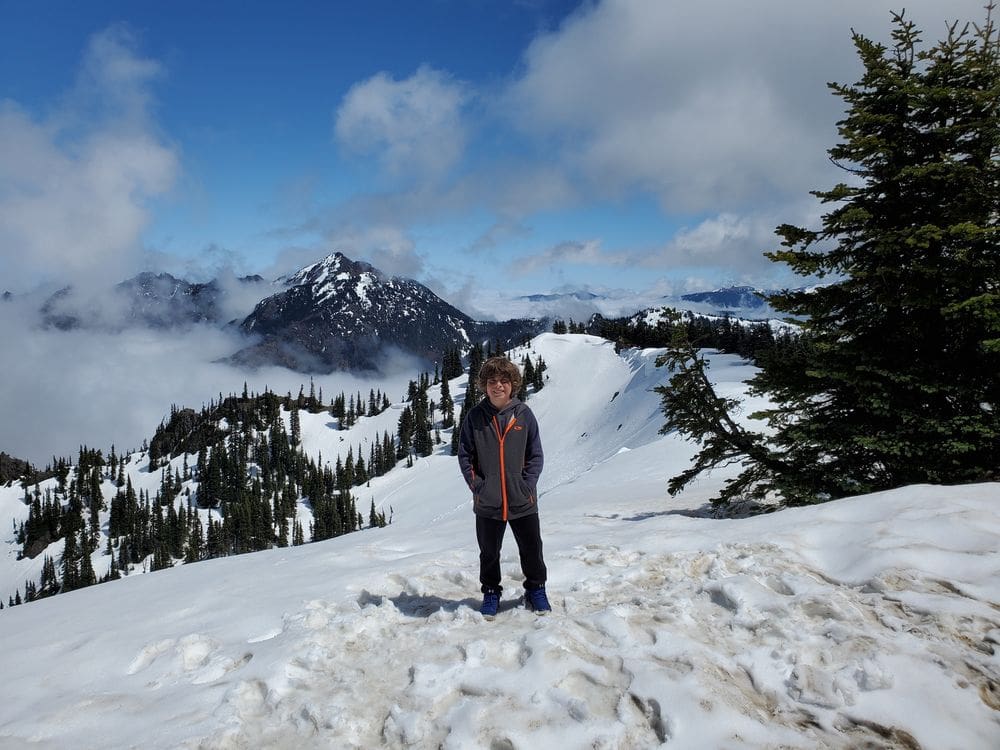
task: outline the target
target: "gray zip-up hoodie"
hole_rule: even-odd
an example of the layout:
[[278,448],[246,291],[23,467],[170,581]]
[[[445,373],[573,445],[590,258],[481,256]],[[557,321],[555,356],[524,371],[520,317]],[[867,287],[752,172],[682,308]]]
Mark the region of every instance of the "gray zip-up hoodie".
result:
[[461,471],[474,495],[473,510],[478,515],[499,520],[507,520],[537,513],[537,485],[543,466],[543,455],[537,421],[529,407],[515,397],[499,412],[486,397],[485,398],[468,413],[461,427],[458,456]]

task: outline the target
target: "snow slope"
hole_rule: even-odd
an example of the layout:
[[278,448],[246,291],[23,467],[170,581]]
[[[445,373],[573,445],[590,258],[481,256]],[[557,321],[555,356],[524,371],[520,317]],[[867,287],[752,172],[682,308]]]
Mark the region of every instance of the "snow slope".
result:
[[[1000,485],[910,488],[743,520],[711,520],[696,513],[721,478],[709,478],[674,500],[664,494],[665,481],[689,460],[693,447],[657,432],[662,421],[653,387],[666,378],[652,351],[617,354],[599,338],[545,334],[530,345],[548,363],[548,384],[528,401],[538,417],[547,454],[539,498],[554,613],[541,619],[520,607],[516,547],[509,537],[504,552],[505,594],[497,620],[486,623],[478,613],[477,554],[468,492],[447,449],[357,491],[359,509],[392,507],[393,524],[314,544],[210,561],[85,589],[1,612],[0,748],[594,748],[852,748],[857,747],[996,748],[1000,741]],[[394,425],[399,410],[392,409],[344,434],[330,429],[324,415],[302,416],[303,442],[329,460]],[[715,356],[712,371],[724,388],[734,390],[750,370],[732,357]],[[0,490],[0,512],[16,503],[17,487]],[[456,379],[451,391],[459,403],[462,383]]]

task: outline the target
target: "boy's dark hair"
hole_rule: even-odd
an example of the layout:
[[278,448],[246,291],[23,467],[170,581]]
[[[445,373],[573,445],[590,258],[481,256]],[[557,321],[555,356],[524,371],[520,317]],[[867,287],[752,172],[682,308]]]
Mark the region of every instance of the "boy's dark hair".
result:
[[517,366],[504,356],[495,356],[486,360],[480,368],[477,379],[480,390],[486,391],[487,381],[493,378],[504,378],[510,380],[512,395],[516,396],[519,391],[522,381],[521,373]]

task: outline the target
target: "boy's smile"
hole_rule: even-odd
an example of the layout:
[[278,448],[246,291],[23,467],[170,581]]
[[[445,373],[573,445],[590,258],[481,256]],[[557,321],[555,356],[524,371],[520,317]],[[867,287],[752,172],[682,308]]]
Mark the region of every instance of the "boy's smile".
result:
[[487,381],[487,395],[491,403],[495,408],[500,409],[507,405],[511,401],[512,389],[511,381],[504,378],[492,378]]

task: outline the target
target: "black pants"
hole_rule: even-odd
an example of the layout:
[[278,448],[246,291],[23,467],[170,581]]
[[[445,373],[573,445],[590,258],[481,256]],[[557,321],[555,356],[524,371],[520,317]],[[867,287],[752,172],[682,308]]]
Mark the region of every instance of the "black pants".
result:
[[491,591],[502,592],[500,556],[503,539],[508,522],[512,530],[518,547],[525,589],[531,590],[544,586],[547,578],[547,570],[544,562],[538,513],[534,513],[528,516],[507,521],[497,520],[476,516],[476,528],[480,554],[480,579],[483,592]]

